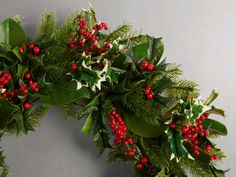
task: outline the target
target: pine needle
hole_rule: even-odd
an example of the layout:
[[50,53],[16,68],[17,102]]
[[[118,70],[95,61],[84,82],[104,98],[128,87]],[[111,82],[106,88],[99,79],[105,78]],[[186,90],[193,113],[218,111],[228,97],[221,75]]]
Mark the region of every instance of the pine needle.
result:
[[37,33],[37,38],[46,37],[52,35],[52,34],[54,31],[56,27],[56,17],[55,13],[46,11],[42,14],[40,22],[38,26]]
[[107,36],[106,42],[111,42],[119,38],[123,39],[124,38],[127,36],[131,29],[131,26],[129,24],[125,24],[121,26],[120,26],[114,31]]

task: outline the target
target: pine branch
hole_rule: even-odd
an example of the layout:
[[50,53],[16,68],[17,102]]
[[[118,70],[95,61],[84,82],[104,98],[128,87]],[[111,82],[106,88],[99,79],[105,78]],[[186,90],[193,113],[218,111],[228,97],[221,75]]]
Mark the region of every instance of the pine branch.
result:
[[46,11],[42,14],[40,22],[38,26],[37,33],[37,38],[48,37],[52,35],[56,27],[56,17],[55,13],[51,12],[48,12]]
[[183,98],[184,97],[193,96],[197,97],[198,95],[198,85],[193,81],[184,80],[180,80],[176,79],[177,80],[173,80],[173,85],[170,87],[165,89],[164,91],[164,95],[171,97],[179,97]]
[[8,177],[9,171],[9,167],[8,166],[4,166],[3,168],[2,166],[0,177]]
[[65,104],[59,107],[63,115],[63,117],[67,120],[71,118],[76,119],[78,118],[79,110],[78,111],[75,107],[75,104],[73,103],[67,103],[69,104]]
[[[186,170],[186,169],[190,170],[190,172],[193,176],[194,177],[214,177],[210,171],[205,165],[206,164],[202,165],[200,161],[188,159],[189,158],[183,158],[180,160],[180,164],[182,168]],[[203,167],[201,166],[205,166],[205,170]]]
[[40,122],[42,118],[47,112],[49,108],[49,106],[45,104],[43,105],[41,105],[34,109],[30,116],[29,115],[29,119],[33,127],[35,127],[40,124]]
[[78,19],[80,19],[82,16],[82,12],[78,12],[77,10],[77,12],[73,14],[67,19],[66,19],[60,27],[56,29],[54,37],[56,41],[60,44],[64,44],[63,45],[68,41],[69,33],[77,29],[77,25]]
[[114,31],[107,36],[106,42],[110,42],[114,41],[119,38],[123,39],[124,38],[127,36],[131,29],[131,26],[127,24],[125,24],[119,27]]

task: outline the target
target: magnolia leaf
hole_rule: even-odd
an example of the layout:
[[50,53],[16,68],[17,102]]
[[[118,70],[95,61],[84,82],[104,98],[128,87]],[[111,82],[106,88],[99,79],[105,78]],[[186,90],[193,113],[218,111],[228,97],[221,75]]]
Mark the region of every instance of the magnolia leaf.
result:
[[81,132],[85,134],[89,134],[91,130],[94,123],[94,119],[93,118],[92,113],[90,113],[86,120],[86,121],[83,126],[81,130]]
[[0,97],[0,117],[1,115],[0,122],[0,128],[5,128],[7,125],[9,119],[16,111],[21,110],[19,109],[21,108],[16,105],[11,104],[5,99],[1,99]]
[[97,110],[97,106],[99,105],[100,98],[99,98],[101,95],[101,93],[99,94],[93,98],[93,100],[80,110],[79,114],[81,115],[79,116],[82,116],[86,114],[90,113],[94,110]]
[[130,112],[126,112],[124,116],[124,118],[126,125],[131,132],[139,136],[146,138],[153,138],[158,137],[163,134],[165,130],[166,130],[168,126],[167,125],[158,123],[157,125],[149,124],[143,119],[136,117],[136,115],[135,114]]
[[204,105],[205,105],[209,106],[218,96],[219,94],[215,91],[217,90],[212,90],[212,91],[209,97],[205,100]]
[[214,106],[213,106],[205,112],[207,112],[207,113],[211,114],[215,114],[220,115],[224,117],[225,117],[225,111],[222,109],[218,108]]
[[87,89],[87,88],[82,87],[82,88],[78,90],[76,89],[76,85],[71,82],[65,83],[56,83],[51,87],[49,89],[47,94],[45,95],[39,95],[42,100],[46,103],[52,104],[55,105],[64,104],[75,101],[82,98],[89,98],[90,96],[89,92]]
[[132,50],[134,57],[136,57],[138,59],[146,58],[148,54],[147,52],[148,48],[148,43],[142,43],[144,44],[140,44],[133,47]]
[[148,55],[148,59],[152,61],[153,60],[155,60],[156,64],[159,60],[160,61],[161,58],[164,51],[164,45],[162,41],[161,42],[162,38],[158,38],[150,37],[149,35],[149,42]]
[[14,46],[19,46],[26,42],[26,36],[24,31],[20,25],[12,19],[10,18],[8,18],[6,19],[0,23],[0,43],[4,45],[9,46],[12,48],[16,47]]
[[178,162],[181,158],[182,157],[187,157],[192,158],[185,147],[184,146],[182,140],[183,142],[183,138],[180,133],[181,132],[175,131],[177,130],[171,129],[169,128],[166,132],[168,136],[168,139],[171,145],[171,150],[173,154],[172,153],[172,158],[176,158]]
[[205,119],[202,123],[204,129],[208,129],[210,132],[210,134],[215,134],[222,135],[226,136],[227,134],[227,129],[225,125],[215,120],[211,119],[207,118],[209,119]]

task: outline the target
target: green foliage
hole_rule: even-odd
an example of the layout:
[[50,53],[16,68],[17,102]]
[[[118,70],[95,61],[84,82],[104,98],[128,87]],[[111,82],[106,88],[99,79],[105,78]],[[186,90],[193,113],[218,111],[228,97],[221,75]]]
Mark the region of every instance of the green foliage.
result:
[[191,175],[194,177],[213,177],[213,176],[208,168],[208,166],[203,163],[202,162],[198,160],[194,160],[186,158],[182,158],[180,162],[181,167],[185,170],[185,171],[190,170]]
[[8,177],[9,171],[9,167],[7,166],[3,166],[5,167],[2,167],[1,171],[0,174],[1,172],[0,177]]
[[182,157],[186,157],[190,156],[187,150],[184,146],[182,142],[183,141],[183,137],[181,136],[180,132],[176,131],[177,130],[171,129],[169,128],[167,131],[168,139],[171,145],[171,150],[173,154],[173,158],[176,158],[178,162]]
[[17,22],[10,18],[8,18],[6,19],[0,23],[0,45],[5,48],[11,49],[15,47],[15,46],[19,46],[26,42],[26,36],[24,31],[20,25]]
[[56,27],[56,17],[55,13],[50,12],[46,11],[42,14],[40,21],[39,26],[38,24],[37,34],[37,38],[48,37],[50,38],[54,31]]
[[221,135],[222,135],[226,136],[227,134],[227,130],[226,126],[218,121],[211,119],[205,119],[202,124],[204,129],[208,129],[210,132],[210,134]]
[[106,41],[107,42],[111,43],[112,42],[118,39],[119,38],[121,40],[125,38],[127,36],[131,29],[131,26],[128,24],[124,24],[120,26],[114,31],[107,36]]

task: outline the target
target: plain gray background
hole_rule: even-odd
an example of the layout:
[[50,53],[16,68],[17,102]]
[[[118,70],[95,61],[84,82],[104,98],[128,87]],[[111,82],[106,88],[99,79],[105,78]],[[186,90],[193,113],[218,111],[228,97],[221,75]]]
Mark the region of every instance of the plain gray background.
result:
[[[221,94],[215,104],[226,109],[228,117],[223,121],[227,124],[229,132],[229,136],[221,138],[215,141],[225,150],[228,157],[224,162],[219,164],[223,168],[231,168],[231,171],[225,176],[230,177],[235,177],[236,171],[234,167],[236,154],[235,145],[236,131],[235,126],[236,120],[234,116],[236,112],[235,106],[236,90],[236,0],[230,0],[143,0],[91,0],[90,2],[97,12],[98,19],[107,22],[112,29],[125,21],[131,23],[137,31],[142,28],[144,32],[158,37],[162,36],[165,43],[165,55],[171,62],[175,62],[181,64],[184,70],[184,78],[196,80],[200,85],[201,91],[204,98],[209,94],[212,88],[217,88]],[[29,136],[25,136],[17,138],[13,136],[4,138],[1,144],[5,150],[7,157],[6,159],[11,167],[11,177],[112,177],[131,177],[131,172],[130,168],[124,165],[118,166],[117,168],[113,165],[107,165],[105,156],[97,160],[95,149],[89,137],[85,137],[78,132],[80,124],[73,122],[65,122],[54,107],[43,121],[37,132],[30,133]],[[57,11],[59,23],[72,12],[89,6],[89,1],[79,0],[0,0],[0,19],[18,14],[22,17],[24,27],[30,36],[33,36],[35,28],[41,13],[44,9]]]

